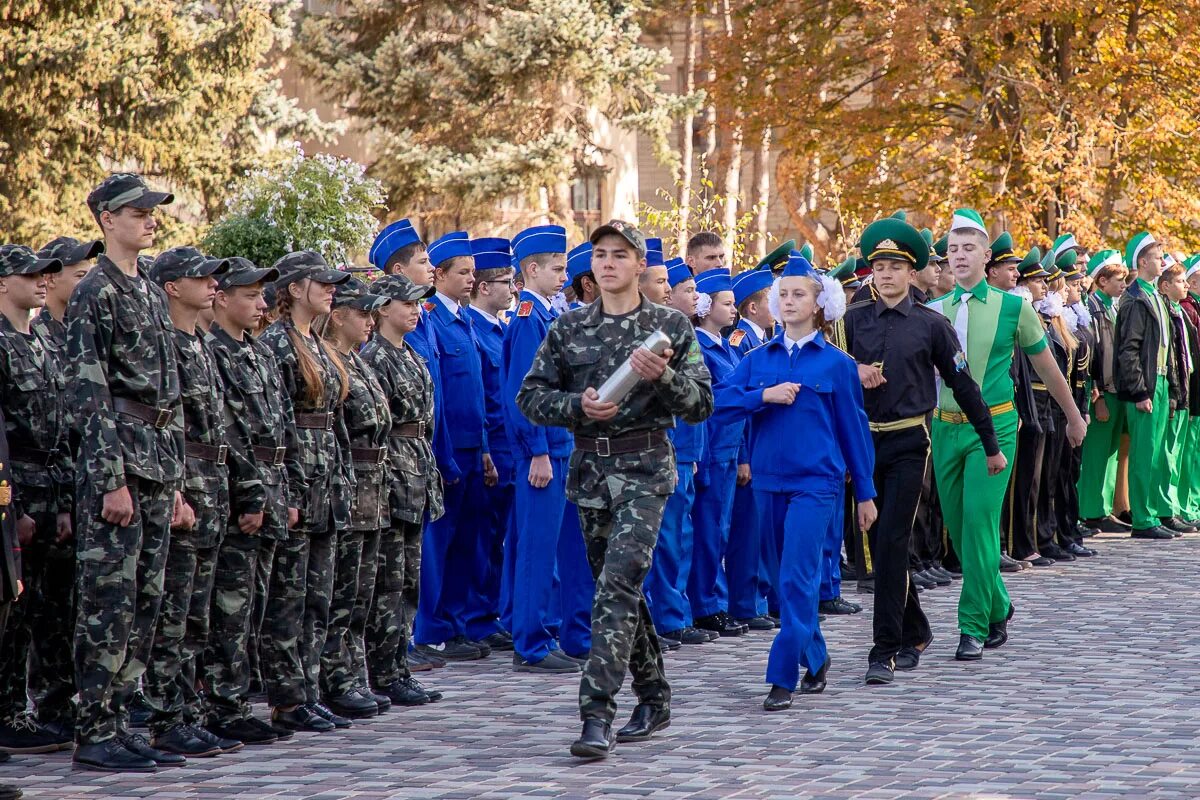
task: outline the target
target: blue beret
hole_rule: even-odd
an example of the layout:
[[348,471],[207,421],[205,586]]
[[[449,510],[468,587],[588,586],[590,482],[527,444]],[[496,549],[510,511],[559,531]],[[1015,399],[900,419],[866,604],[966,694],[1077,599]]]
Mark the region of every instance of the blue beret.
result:
[[684,262],[683,258],[675,257],[665,264],[667,268],[669,285],[673,287],[694,277],[689,266]]
[[374,266],[381,271],[385,269],[388,261],[398,250],[410,244],[422,241],[409,220],[405,218],[390,224],[378,233],[369,251],[369,259]]
[[696,287],[698,292],[711,294],[724,291],[733,291],[730,269],[726,268],[715,268],[702,272],[696,276]]
[[735,305],[739,306],[748,298],[758,292],[771,286],[774,279],[772,272],[768,268],[744,271],[733,278],[732,283],[735,299]]
[[648,238],[646,241],[646,258],[648,267],[664,266],[664,257],[662,240],[659,238]]
[[428,255],[433,266],[437,267],[451,258],[472,255],[472,250],[468,234],[464,231],[456,231],[448,233],[436,240],[428,246]]
[[497,237],[475,239],[470,241],[471,253],[474,257],[476,269],[488,269],[511,268],[513,260],[509,240]]
[[569,282],[578,277],[591,272],[591,261],[592,245],[588,242],[584,242],[571,250],[567,255],[567,276]]
[[780,277],[811,277],[815,278],[819,275],[807,258],[798,251],[792,251],[782,272]]
[[524,261],[529,256],[546,253],[567,253],[565,229],[561,226],[555,225],[543,225],[528,228],[515,235],[512,240],[512,250],[514,258],[518,262]]

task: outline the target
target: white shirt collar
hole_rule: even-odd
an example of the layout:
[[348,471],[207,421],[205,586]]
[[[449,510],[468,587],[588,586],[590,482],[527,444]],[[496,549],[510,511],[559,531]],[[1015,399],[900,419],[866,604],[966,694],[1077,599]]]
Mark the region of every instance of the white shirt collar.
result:
[[743,321],[749,326],[760,342],[765,340],[766,334],[764,329],[753,321],[743,317]]
[[804,345],[814,340],[818,332],[814,330],[799,340],[792,340],[785,333],[783,338],[785,345],[790,353],[795,349]]
[[696,333],[699,335],[703,335],[709,339],[712,342],[718,345],[722,343],[722,338],[702,328],[695,328]]
[[531,289],[526,289],[527,292],[533,297],[548,311],[552,311],[553,308],[551,300],[542,296],[537,292]]
[[487,312],[481,308],[472,305],[470,308],[484,318],[485,320],[494,325],[500,325],[502,324],[499,318]]
[[434,294],[435,296],[450,313],[457,317],[461,309],[460,304],[448,296],[439,291]]

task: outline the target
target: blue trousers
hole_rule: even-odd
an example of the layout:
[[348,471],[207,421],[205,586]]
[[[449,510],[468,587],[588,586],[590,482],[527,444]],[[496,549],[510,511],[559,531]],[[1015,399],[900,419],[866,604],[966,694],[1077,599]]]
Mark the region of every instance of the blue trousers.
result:
[[822,549],[835,507],[839,501],[839,493],[833,490],[807,489],[789,492],[760,493],[760,498],[768,498],[768,505],[764,517],[772,526],[783,530],[778,576],[775,582],[780,602],[781,627],[772,645],[767,664],[766,683],[794,691],[799,680],[801,666],[814,673],[822,668],[827,658],[826,643],[820,631],[818,609],[821,574]]
[[822,553],[820,597],[822,601],[837,599],[841,594],[841,577],[840,568],[842,545],[844,537],[844,528],[846,504],[845,495],[846,491],[844,482],[829,525]]
[[692,625],[693,619],[687,589],[692,560],[693,538],[692,514],[695,498],[695,463],[684,463],[677,467],[678,480],[675,491],[667,501],[650,568],[643,585],[654,626],[658,633],[675,631]]
[[457,482],[444,488],[445,513],[443,517],[426,525],[423,537],[418,605],[415,620],[414,639],[417,644],[437,644],[461,635],[465,637],[470,582],[478,567],[478,529],[484,489],[480,449],[455,449],[454,458],[464,476]]
[[483,488],[483,508],[478,509],[477,573],[472,576],[468,601],[466,634],[469,639],[480,640],[505,628],[501,622],[505,541],[511,517],[511,511],[514,500],[514,463],[511,453],[495,452],[491,454],[498,473],[497,485]]
[[748,619],[767,613],[766,602],[759,594],[759,582],[761,559],[761,515],[754,491],[750,485],[735,487],[730,525],[730,533],[725,555],[725,570],[728,586],[728,612],[736,619]]
[[760,607],[765,606],[768,612],[775,615],[779,615],[779,603],[777,591],[777,585],[783,534],[781,518],[777,523],[772,514],[772,493],[754,489],[755,502],[759,513],[760,526],[760,554],[759,587]]
[[688,596],[694,620],[728,610],[728,588],[725,568],[723,561],[728,543],[737,468],[735,453],[727,460],[702,462],[696,477],[695,501],[692,516],[694,530],[691,571],[688,580]]
[[557,634],[560,647],[569,655],[576,657],[587,657],[591,647],[591,615],[595,586],[580,525],[578,510],[574,503],[567,501],[562,528],[558,543],[558,562],[560,618]]
[[565,491],[569,459],[550,457],[554,477],[546,487],[535,488],[529,484],[528,475],[531,458],[518,459],[515,477],[515,537],[512,632],[516,654],[530,662],[540,661],[558,646],[554,629],[561,612],[561,604],[556,579],[560,539],[565,536],[579,536],[577,514],[572,525],[567,525],[567,503]]

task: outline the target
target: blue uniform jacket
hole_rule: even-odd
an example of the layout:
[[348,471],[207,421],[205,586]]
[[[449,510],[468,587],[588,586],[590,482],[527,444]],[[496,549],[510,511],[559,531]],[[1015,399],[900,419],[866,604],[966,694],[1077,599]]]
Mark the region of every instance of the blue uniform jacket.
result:
[[[711,418],[705,423],[707,440],[704,461],[723,462],[733,459],[741,453],[737,463],[747,463],[744,450],[745,446],[745,424],[741,421],[731,424],[719,425]],[[704,332],[697,332],[697,337],[705,364],[711,374],[714,390],[732,375],[742,357],[726,340],[714,341]]]
[[[847,469],[851,475],[858,503],[875,498],[873,479],[874,451],[855,362],[843,352],[827,344],[821,333],[793,354],[788,353],[782,330],[774,339],[747,354],[730,377],[715,390],[716,424],[731,424],[753,415],[751,446],[751,468],[756,489],[782,492],[821,487],[835,493],[843,487]],[[801,386],[792,405],[766,404],[763,400],[764,389],[787,381]]]
[[434,330],[428,319],[428,313],[422,309],[417,325],[414,330],[404,338],[423,359],[430,374],[433,386],[434,406],[434,425],[433,448],[436,464],[444,480],[448,483],[457,482],[462,476],[462,472],[455,462],[453,455],[453,446],[446,421],[440,356]]
[[[764,343],[758,336],[751,325],[744,320],[740,319],[730,337],[731,346],[743,357],[751,350],[760,346]],[[738,336],[739,331],[742,335]],[[733,343],[736,338],[736,344]]]
[[429,322],[434,331],[441,363],[443,394],[447,399],[445,406],[445,419],[453,446],[456,450],[479,448],[485,453],[489,452],[486,430],[486,418],[481,358],[475,333],[465,313],[460,317],[452,313],[435,297],[425,304]]
[[511,453],[511,445],[506,429],[502,385],[502,352],[506,325],[493,322],[473,307],[468,307],[467,312],[472,320],[481,358],[488,446],[492,455]]
[[[535,425],[522,414],[516,403],[516,396],[552,321],[558,316],[529,291],[522,291],[518,299],[517,310],[504,333],[502,368],[504,414],[514,452],[524,459],[547,454],[558,459],[568,457],[573,449],[573,437],[568,429]],[[521,312],[527,309],[529,313],[522,317]]]

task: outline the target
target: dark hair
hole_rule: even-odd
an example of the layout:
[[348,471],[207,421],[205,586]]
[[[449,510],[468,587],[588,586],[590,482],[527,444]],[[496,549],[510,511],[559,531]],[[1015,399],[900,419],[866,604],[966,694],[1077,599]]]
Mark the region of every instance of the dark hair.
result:
[[690,256],[702,248],[707,247],[722,247],[724,243],[720,236],[711,231],[701,231],[690,238],[687,243],[686,250],[687,255]]
[[584,278],[590,278],[595,284],[595,278],[593,272],[589,271],[574,277],[570,284],[571,288],[575,295],[576,299],[581,301],[584,295],[583,282]]
[[1102,280],[1108,280],[1116,276],[1121,272],[1125,272],[1128,276],[1129,270],[1122,264],[1109,264],[1099,269],[1097,273],[1093,276],[1096,283]]
[[417,241],[404,246],[398,249],[388,260],[385,265],[383,270],[385,274],[394,274],[394,268],[402,268],[408,265],[414,255],[418,252],[424,252],[427,248],[423,242]]
[[475,281],[471,291],[471,297],[476,297],[480,286],[484,283],[499,278],[506,273],[513,274],[513,268],[509,267],[498,267],[500,268],[480,269],[475,269]]
[[1160,284],[1166,280],[1170,280],[1185,273],[1185,269],[1182,264],[1176,263],[1165,269],[1160,276],[1157,283]]
[[446,272],[455,268],[461,264],[466,263],[473,263],[472,256],[462,255],[449,258],[434,267],[435,271],[439,271]]
[[771,287],[765,287],[748,296],[738,305],[737,309],[739,316],[744,316],[746,309],[751,302],[760,305],[766,302]]

